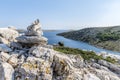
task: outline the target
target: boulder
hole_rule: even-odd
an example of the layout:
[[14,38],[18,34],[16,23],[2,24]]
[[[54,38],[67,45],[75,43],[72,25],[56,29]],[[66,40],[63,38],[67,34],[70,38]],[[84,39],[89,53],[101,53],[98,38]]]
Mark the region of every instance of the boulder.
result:
[[[17,80],[25,80],[25,78],[27,75],[27,74],[25,70],[25,69],[18,67],[16,69],[15,67],[14,79]],[[26,80],[27,80],[27,79],[26,78]],[[34,80],[34,79],[33,78],[33,80]]]
[[11,42],[10,45],[11,48],[16,49],[22,49],[22,45],[19,43],[15,42]]
[[9,44],[9,41],[2,37],[0,37],[0,43],[7,44]]
[[0,51],[5,52],[11,52],[13,50],[10,48],[5,44],[0,44]]
[[[14,71],[13,67],[9,64],[4,62],[3,64],[2,62],[0,66],[3,66],[1,67],[3,70],[3,72],[0,72],[1,73],[3,74],[0,74],[0,76],[4,77],[2,78],[0,78],[0,80],[10,80],[14,80]],[[5,79],[3,79],[3,78],[4,78]]]
[[72,62],[73,62],[74,66],[74,67],[79,68],[83,68],[84,66],[84,59],[80,56],[82,55],[68,55]]
[[64,58],[59,58],[58,56],[54,56],[54,61],[52,67],[53,65],[53,69],[54,73],[53,74],[57,76],[55,77],[62,76],[63,76],[63,74],[65,79],[68,75],[70,70],[70,67],[67,62]]
[[27,80],[25,79],[30,80],[52,80],[52,71],[50,63],[42,59],[33,57],[28,57],[26,62],[24,62],[21,66],[16,69],[16,73],[14,73],[18,75],[14,75],[16,76],[14,77],[18,79],[20,76],[21,79],[19,80]]
[[26,59],[24,55],[21,55],[18,60],[18,64],[23,64],[25,60]]
[[27,31],[25,32],[26,33],[16,38],[16,40],[20,43],[22,43],[22,46],[27,48],[30,47],[37,45],[37,46],[40,45],[46,45],[47,43],[47,38],[46,38],[42,36],[43,34],[42,29],[41,31],[41,26],[38,19],[37,20],[33,22],[30,26],[27,27]]
[[38,18],[37,20],[33,22],[30,26],[27,27],[27,30],[25,34],[27,36],[42,36],[43,34],[42,30],[41,29],[41,23],[40,25]]
[[83,80],[102,80],[99,78],[94,74],[88,73],[89,74],[84,74],[84,76]]
[[15,54],[12,54],[9,59],[8,62],[10,64],[14,67],[17,66],[18,62],[17,56],[19,55]]
[[5,39],[11,42],[13,41],[17,41],[14,39],[19,36],[19,33],[15,30],[8,28],[0,28],[0,36]]
[[111,63],[108,62],[103,60],[99,60],[98,63],[98,64],[102,65],[106,67],[115,73],[119,74],[120,76],[120,67]]
[[[5,44],[1,44],[0,45],[0,80],[120,80],[120,66],[115,64],[113,64],[103,60],[99,60],[91,59],[89,61],[84,59],[80,54],[75,55],[60,53],[62,52],[55,51],[51,45],[47,45],[47,38],[44,37],[41,28],[41,24],[40,24],[38,19],[34,22],[29,27],[28,25],[27,31],[19,36],[20,37],[15,38],[14,34],[10,34],[11,33],[9,32],[14,33],[15,29],[9,28],[7,28],[6,34],[0,32],[0,42]],[[6,44],[9,44],[8,47]],[[8,30],[8,34],[7,32]]]
[[92,71],[92,73],[93,71],[95,75],[101,80],[120,80],[120,78],[114,73],[110,71],[101,70],[93,68]]
[[35,46],[33,47],[29,50],[29,54],[31,54],[36,57],[39,58],[43,58],[41,59],[47,60],[52,62],[53,61],[53,57],[55,53],[53,49],[46,48],[38,46],[38,47]]
[[7,53],[1,52],[0,54],[0,58],[3,62],[7,62],[10,57],[11,56]]
[[47,42],[47,38],[43,37],[33,36],[22,36],[15,38],[19,41],[18,42],[29,44],[46,44]]
[[[65,80],[83,80],[83,77],[80,71],[72,71],[71,74],[69,74]],[[55,78],[54,80],[56,80]],[[58,80],[60,80],[59,78]],[[62,78],[61,80],[63,80]]]
[[108,68],[99,64],[95,63],[94,62],[91,66],[97,69],[104,70],[108,71]]
[[4,78],[5,74],[4,69],[1,62],[0,63],[0,80],[6,80]]

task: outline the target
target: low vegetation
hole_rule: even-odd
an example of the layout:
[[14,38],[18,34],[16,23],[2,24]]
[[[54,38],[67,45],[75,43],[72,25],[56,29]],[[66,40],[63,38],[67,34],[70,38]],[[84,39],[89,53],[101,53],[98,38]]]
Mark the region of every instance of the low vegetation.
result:
[[62,42],[58,42],[59,47],[60,46],[64,46],[64,43]]
[[96,37],[97,38],[101,41],[109,41],[110,40],[115,41],[119,39],[120,39],[120,33],[116,32],[106,32],[102,33],[98,33]]
[[120,52],[120,47],[119,49],[120,43],[120,26],[114,26],[112,27],[105,27],[91,28],[87,28],[75,31],[71,31],[57,34],[58,35],[63,36],[63,37],[79,41],[81,41],[94,45],[94,46],[106,49],[115,51]]
[[115,59],[110,58],[112,57],[103,58],[103,57],[96,54],[95,52],[91,51],[85,51],[78,49],[72,48],[61,46],[58,46],[54,47],[54,50],[67,54],[74,54],[75,55],[80,54],[83,58],[84,60],[88,60],[93,59],[97,61],[100,60],[105,60],[112,63],[116,63]]

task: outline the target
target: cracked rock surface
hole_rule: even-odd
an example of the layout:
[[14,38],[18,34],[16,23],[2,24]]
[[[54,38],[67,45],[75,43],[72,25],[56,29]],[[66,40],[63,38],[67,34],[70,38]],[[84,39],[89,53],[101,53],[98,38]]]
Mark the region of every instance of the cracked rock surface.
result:
[[[80,56],[74,55],[66,55],[57,51],[53,50],[52,45],[47,45],[47,38],[44,37],[41,29],[41,25],[39,21],[40,20],[36,20],[29,26],[28,26],[27,30],[24,34],[20,36],[15,30],[12,30],[14,34],[10,36],[7,35],[0,32],[1,35],[0,36],[6,40],[8,41],[9,44],[6,44],[7,42],[0,42],[0,80],[120,80],[120,66],[101,60],[98,61],[98,63],[94,62],[89,62],[91,63],[84,61],[84,59],[79,55]],[[6,29],[1,29],[4,30]]]

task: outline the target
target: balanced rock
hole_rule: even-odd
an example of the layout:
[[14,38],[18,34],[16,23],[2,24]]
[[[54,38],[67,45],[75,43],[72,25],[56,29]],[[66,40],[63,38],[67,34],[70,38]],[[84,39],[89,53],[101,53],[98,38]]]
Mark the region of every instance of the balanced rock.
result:
[[[38,19],[36,21],[34,21],[32,25],[28,26],[27,31],[26,32],[25,35],[22,35],[16,38],[18,42],[23,43],[23,44],[30,44],[29,46],[31,46],[31,47],[37,44],[39,45],[39,44],[42,44],[42,45],[45,44],[46,45],[47,44],[47,38],[46,38],[42,36],[43,34],[42,30],[41,30],[41,26]],[[32,44],[32,45],[31,45]]]
[[41,29],[41,23],[40,25],[38,18],[37,20],[33,22],[30,26],[27,27],[27,32],[24,34],[27,36],[42,36],[43,34],[42,30]]

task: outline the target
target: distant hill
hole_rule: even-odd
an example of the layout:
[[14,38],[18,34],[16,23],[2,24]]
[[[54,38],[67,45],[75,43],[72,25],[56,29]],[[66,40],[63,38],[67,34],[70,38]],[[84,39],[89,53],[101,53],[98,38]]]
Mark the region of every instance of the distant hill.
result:
[[120,26],[114,26],[112,27],[99,27],[95,28],[97,27],[91,28],[87,28],[75,31],[71,31],[57,34],[57,35],[64,36],[66,38],[72,39],[74,40],[86,42],[95,46],[100,47],[102,48],[111,50],[120,52]]

